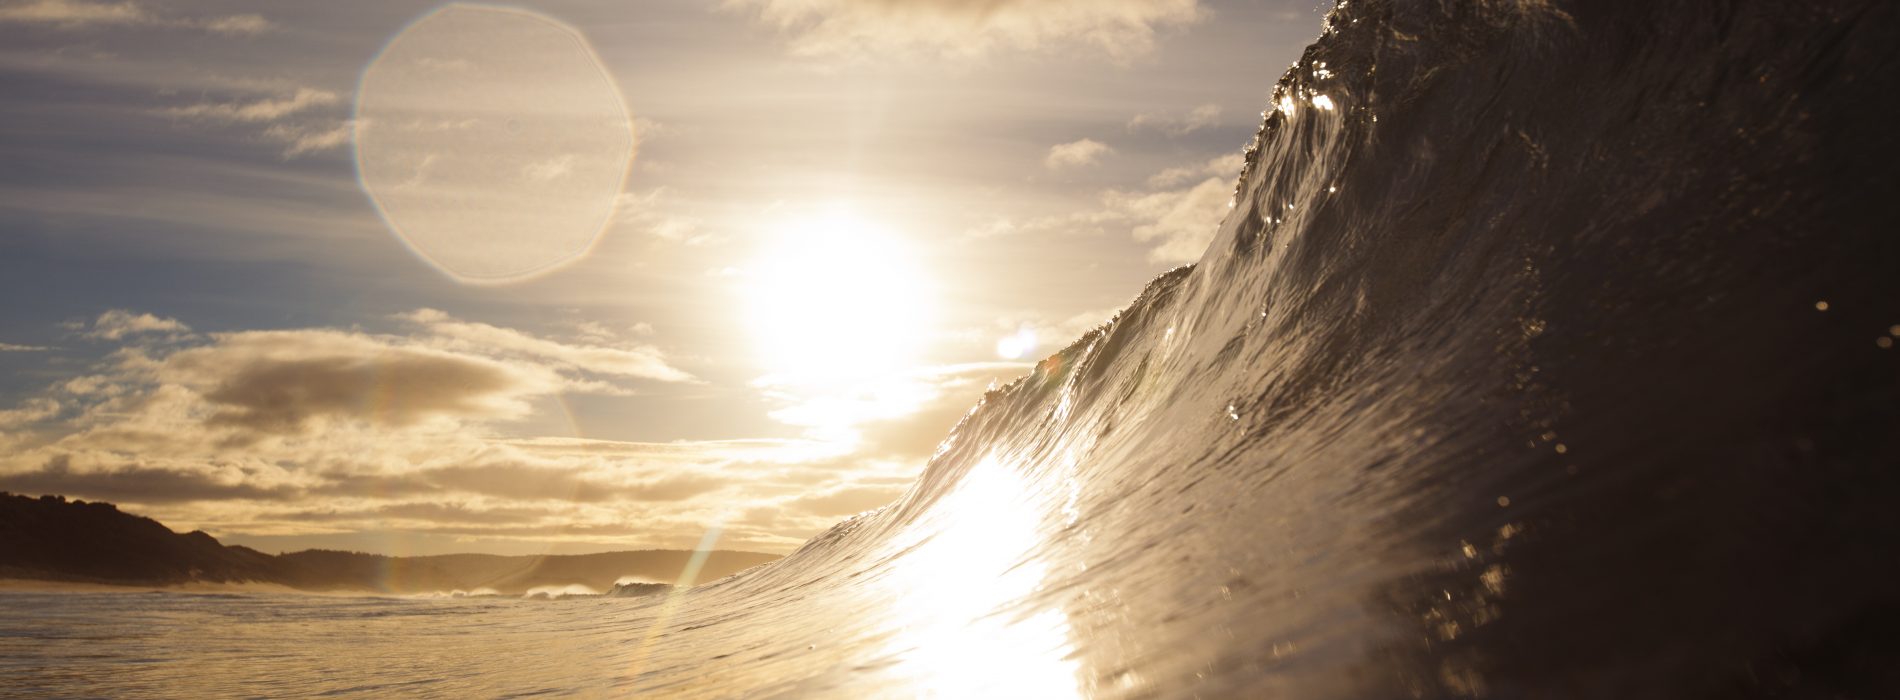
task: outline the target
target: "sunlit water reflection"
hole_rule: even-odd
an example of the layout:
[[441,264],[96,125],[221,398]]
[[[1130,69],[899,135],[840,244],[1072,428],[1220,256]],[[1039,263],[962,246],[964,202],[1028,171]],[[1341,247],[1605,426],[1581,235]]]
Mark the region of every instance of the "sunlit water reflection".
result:
[[[619,668],[615,656],[624,628],[641,620],[624,601],[607,599],[560,600],[343,598],[287,595],[148,593],[33,594],[0,592],[0,697],[206,698],[211,697],[496,697],[506,694],[560,693],[599,696],[608,694]],[[603,624],[607,615],[619,623]]]
[[975,697],[1079,698],[1077,670],[1066,613],[1028,604],[1049,568],[1033,552],[1040,543],[1040,516],[1045,510],[1032,502],[1038,495],[1014,470],[987,457],[937,507],[945,520],[917,530],[913,536],[897,539],[895,555],[907,553],[879,583],[890,588],[897,628],[888,647],[900,660],[896,673],[911,680],[922,695],[950,698]]

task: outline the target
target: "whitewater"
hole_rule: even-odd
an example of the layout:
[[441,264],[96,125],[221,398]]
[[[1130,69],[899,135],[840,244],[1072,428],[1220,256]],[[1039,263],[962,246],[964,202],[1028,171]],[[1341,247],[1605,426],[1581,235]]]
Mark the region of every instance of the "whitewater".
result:
[[1895,119],[1900,10],[1887,1],[1632,3],[1628,2],[1351,0],[1334,8],[1320,37],[1274,87],[1227,217],[1200,262],[1154,279],[1122,313],[973,407],[899,501],[841,523],[776,563],[688,590],[628,598],[412,600],[181,594],[0,595],[0,693],[126,697],[292,696],[1061,697],[1873,697],[1900,687],[1900,589],[1888,575],[1899,530],[1900,244]]

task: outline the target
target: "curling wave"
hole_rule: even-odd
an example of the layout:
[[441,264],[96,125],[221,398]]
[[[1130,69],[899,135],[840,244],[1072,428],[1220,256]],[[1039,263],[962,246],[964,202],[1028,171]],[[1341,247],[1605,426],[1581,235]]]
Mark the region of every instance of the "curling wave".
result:
[[[1352,0],[1331,12],[1323,35],[1279,81],[1224,225],[1200,262],[1156,278],[1122,314],[984,400],[958,426],[901,501],[841,524],[777,564],[689,592],[629,686],[689,694],[1301,697],[1502,696],[1667,697],[1878,689],[1895,651],[1876,643],[1899,611],[1892,582],[1871,575],[1895,539],[1900,416],[1892,335],[1900,333],[1900,237],[1895,236],[1895,6],[1889,2],[1660,3]],[[684,684],[656,656],[718,676],[719,687]]]

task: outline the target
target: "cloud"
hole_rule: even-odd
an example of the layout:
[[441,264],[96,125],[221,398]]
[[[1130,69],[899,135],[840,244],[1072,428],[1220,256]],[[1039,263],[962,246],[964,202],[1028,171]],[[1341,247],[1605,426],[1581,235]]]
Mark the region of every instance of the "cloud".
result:
[[1045,168],[1053,170],[1096,165],[1103,156],[1113,153],[1113,149],[1101,142],[1085,138],[1073,142],[1061,144],[1051,147],[1044,161]]
[[614,347],[599,345],[566,344],[531,336],[518,331],[481,323],[459,321],[437,310],[421,309],[398,317],[420,326],[433,335],[432,342],[436,346],[464,351],[482,350],[488,352],[549,362],[564,368],[588,373],[667,382],[688,382],[696,380],[691,374],[672,366],[658,349],[645,345]]
[[1107,227],[1122,220],[1122,214],[1097,206],[1089,209],[1056,215],[1039,216],[1021,220],[998,218],[963,232],[965,237],[979,239],[1006,236],[1031,235],[1093,235],[1102,233]]
[[71,0],[37,0],[0,8],[0,21],[6,22],[40,24],[70,27],[98,25],[123,25],[142,24],[152,21],[152,16],[132,2],[104,3],[82,2]]
[[727,0],[727,7],[751,12],[758,21],[791,35],[793,53],[810,56],[843,56],[921,54],[954,57],[977,57],[999,49],[1031,51],[1085,45],[1121,61],[1152,51],[1158,31],[1192,23],[1204,16],[1198,0]]
[[[1231,206],[1233,184],[1242,163],[1239,155],[1226,155],[1203,162],[1167,169],[1148,179],[1149,191],[1108,190],[1101,193],[1099,207],[1062,216],[1042,217],[1019,224],[1006,220],[998,220],[965,235],[994,235],[1024,232],[1050,232],[1092,233],[1123,226],[1138,241],[1154,244],[1147,257],[1153,262],[1174,264],[1199,260]],[[1198,183],[1182,187],[1199,178]]]
[[1151,129],[1173,136],[1181,136],[1218,124],[1222,109],[1218,104],[1210,103],[1196,106],[1184,115],[1177,117],[1148,113],[1138,115],[1129,122],[1128,129],[1132,131]]
[[[178,320],[116,309],[105,312],[81,332],[90,339],[125,342],[104,373],[72,378],[57,385],[64,394],[92,399],[167,398],[174,416],[192,416],[200,426],[238,432],[223,439],[240,443],[274,435],[297,435],[320,423],[333,429],[336,421],[369,421],[401,427],[437,420],[509,420],[524,415],[530,398],[564,392],[623,394],[625,380],[692,381],[691,375],[671,366],[658,350],[642,345],[627,347],[563,343],[492,325],[464,321],[427,309],[398,317],[423,331],[410,337],[321,328],[217,333],[206,339],[187,335],[190,328]],[[168,345],[151,347],[139,343],[159,334]],[[126,406],[124,410],[149,413],[150,407]]]
[[1244,157],[1239,152],[1216,157],[1204,163],[1191,164],[1167,169],[1148,178],[1149,187],[1162,188],[1173,187],[1207,177],[1224,178],[1230,181],[1236,179],[1244,163]]
[[1165,263],[1191,262],[1199,259],[1211,241],[1230,207],[1233,185],[1230,179],[1211,177],[1188,189],[1145,193],[1111,191],[1103,196],[1105,205],[1133,223],[1132,234],[1136,240],[1155,244],[1148,256],[1151,261]]
[[39,397],[29,399],[18,408],[12,409],[0,410],[0,429],[6,429],[46,420],[57,416],[61,410],[60,402],[52,399]]
[[[941,367],[913,378],[921,390],[914,412],[869,418],[851,443],[804,438],[646,443],[536,435],[553,398],[575,390],[612,392],[631,382],[693,382],[652,348],[635,343],[631,324],[570,323],[570,342],[424,309],[391,319],[394,333],[334,328],[255,330],[188,335],[124,331],[121,346],[83,375],[59,379],[38,395],[0,411],[0,488],[115,501],[179,528],[202,528],[243,537],[360,537],[367,533],[434,533],[480,538],[477,548],[613,542],[616,547],[690,547],[712,523],[725,523],[725,546],[785,551],[845,515],[895,497],[992,377],[1020,374],[1024,366],[1002,364]],[[186,328],[176,320],[119,310],[84,328]],[[321,545],[352,540],[300,540]]]
[[312,127],[278,124],[268,127],[263,133],[264,137],[284,143],[284,158],[292,158],[302,155],[339,149],[350,144],[354,134],[355,119],[337,125]]
[[330,508],[294,511],[278,517],[296,521],[324,522],[398,519],[426,523],[454,523],[487,524],[530,522],[545,518],[557,512],[544,507],[506,507],[484,508],[465,503],[407,502],[365,508],[345,509]]
[[300,86],[294,90],[244,99],[202,102],[159,109],[160,116],[197,123],[221,125],[263,125],[263,129],[256,133],[264,139],[282,144],[286,158],[336,149],[350,144],[358,121],[329,115],[312,113],[339,106],[342,100],[335,91]]
[[1146,190],[1109,189],[1100,194],[1097,205],[1080,211],[1018,220],[1000,217],[963,232],[968,239],[1030,234],[1101,235],[1120,229],[1140,241],[1154,244],[1147,257],[1153,262],[1173,264],[1198,260],[1229,210],[1234,182],[1243,161],[1237,153],[1164,170],[1148,179]]
[[0,352],[40,352],[52,350],[53,348],[45,346],[37,346],[7,343],[0,343]]
[[794,500],[791,506],[815,515],[833,517],[854,515],[889,504],[902,496],[905,490],[904,486],[886,485],[852,485]]
[[1008,218],[997,218],[964,231],[963,235],[967,238],[978,240],[1013,235],[1021,231],[1022,225]]
[[419,439],[385,429],[373,441],[352,445],[318,433],[301,442],[274,442],[233,451],[179,442],[145,445],[146,456],[129,456],[99,433],[0,459],[0,489],[113,500],[181,529],[215,527],[222,533],[306,536],[325,533],[458,533],[488,540],[581,541],[611,535],[619,548],[693,546],[711,523],[738,512],[773,513],[769,521],[729,524],[722,545],[784,551],[837,520],[790,505],[812,494],[829,495],[851,481],[896,492],[904,478],[784,460],[830,459],[788,441],[643,444],[605,441],[560,441],[544,449],[533,443],[485,438],[462,431],[443,431]]
[[243,35],[264,33],[275,29],[275,25],[262,16],[254,14],[244,14],[211,18],[203,21],[201,26],[205,29],[214,33],[233,35]]
[[528,164],[523,169],[523,176],[532,181],[539,182],[549,182],[563,178],[572,173],[575,158],[574,154],[564,154],[555,157]]
[[438,488],[520,500],[550,500],[580,502],[602,502],[626,499],[646,501],[679,501],[709,492],[726,485],[728,480],[704,474],[682,474],[642,481],[620,481],[589,476],[584,473],[562,468],[513,464],[497,464],[457,467],[427,472],[419,476]]
[[333,92],[311,88],[299,88],[289,94],[244,101],[210,102],[166,108],[160,112],[171,117],[215,121],[248,123],[273,121],[317,107],[335,104],[339,101],[338,95]]
[[995,349],[1001,354],[1004,338],[1012,342],[1014,354],[1004,358],[1032,361],[1060,349],[1116,316],[1119,308],[1105,308],[1086,311],[1055,320],[1038,313],[1016,313],[1003,316],[988,326],[965,330],[955,335],[958,339],[982,350]]
[[681,207],[670,190],[664,187],[657,187],[644,194],[622,193],[616,198],[616,219],[622,224],[659,239],[694,246],[715,242],[717,238],[705,231],[706,227],[702,220],[692,215],[676,213]]
[[90,329],[83,332],[81,336],[97,340],[115,341],[136,335],[160,333],[171,334],[182,334],[190,332],[190,328],[175,319],[158,317],[148,313],[135,313],[120,309],[113,309],[105,312],[92,322]]
[[168,503],[234,498],[272,500],[284,500],[294,495],[290,492],[259,483],[242,475],[220,474],[216,471],[184,467],[156,466],[127,462],[97,468],[75,469],[70,454],[52,457],[37,470],[1,476],[8,491],[24,493],[82,494],[91,498],[125,502]]
[[421,348],[397,346],[364,336],[327,331],[256,331],[220,336],[217,345],[183,351],[166,358],[161,373],[166,380],[196,389],[213,410],[205,424],[237,427],[255,433],[296,434],[320,419],[373,420],[395,426],[409,426],[434,417],[501,418],[525,414],[524,396],[553,391],[556,381],[547,373],[514,367],[488,359]]
[[261,15],[249,14],[192,18],[155,13],[134,2],[90,2],[82,0],[32,0],[0,8],[0,22],[49,26],[65,29],[78,29],[113,26],[193,29],[221,35],[253,35],[275,30],[275,25]]

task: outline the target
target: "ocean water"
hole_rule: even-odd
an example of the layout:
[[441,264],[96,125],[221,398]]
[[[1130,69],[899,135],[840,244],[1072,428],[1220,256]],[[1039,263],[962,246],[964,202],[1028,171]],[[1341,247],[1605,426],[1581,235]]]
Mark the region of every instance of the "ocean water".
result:
[[204,698],[209,697],[387,697],[392,695],[455,698],[557,695],[607,696],[626,685],[638,632],[652,623],[651,606],[626,599],[595,597],[536,600],[513,598],[426,599],[235,593],[152,592],[116,593],[0,593],[0,697]]
[[839,524],[782,561],[674,595],[629,599],[435,601],[163,594],[4,597],[6,693],[121,697],[287,695],[783,697],[1401,697],[1891,697],[1900,686],[1900,589],[1888,572],[1900,530],[1900,235],[1896,176],[1900,7],[1883,1],[1637,3],[1527,0],[1351,0],[1274,89],[1228,216],[1201,262],[1154,279],[1123,313],[974,407],[898,502]]

